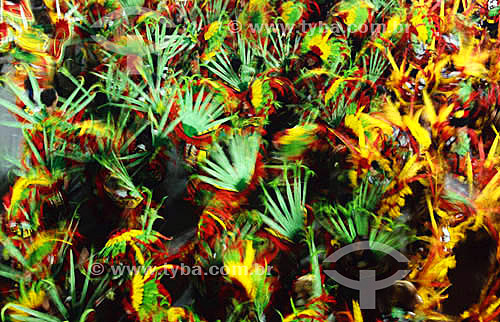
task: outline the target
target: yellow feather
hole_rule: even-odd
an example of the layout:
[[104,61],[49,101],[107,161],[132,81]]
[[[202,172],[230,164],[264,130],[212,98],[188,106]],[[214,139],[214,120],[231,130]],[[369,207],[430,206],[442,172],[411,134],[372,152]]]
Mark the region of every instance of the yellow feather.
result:
[[138,312],[140,311],[141,305],[143,301],[144,291],[144,280],[141,274],[140,273],[136,273],[132,280],[132,307]]
[[416,164],[416,162],[418,155],[414,154],[406,163],[399,175],[399,181],[403,182],[408,179],[416,175],[416,174],[420,169],[423,165],[422,163],[418,162]]
[[211,24],[210,25],[204,36],[204,40],[208,40],[214,36],[220,28],[222,24],[218,21],[216,21]]
[[112,246],[117,243],[125,241],[126,242],[132,241],[133,239],[134,238],[144,233],[142,232],[144,231],[136,229],[132,229],[121,234],[108,240],[106,244],[105,243],[105,247],[109,247]]
[[452,103],[444,108],[440,109],[438,118],[438,122],[443,123],[441,122],[445,122],[448,118],[450,114],[453,110],[455,105]]
[[315,69],[308,71],[307,74],[313,76],[330,75],[330,72],[328,70],[321,68],[315,68]]
[[488,60],[489,56],[489,52],[487,51],[479,52],[475,51],[477,43],[474,39],[465,39],[462,35],[460,41],[465,45],[461,47],[459,52],[452,56],[453,61],[456,66],[464,69],[464,73],[468,75],[478,77],[482,77],[488,74],[488,71],[484,65],[484,63]]
[[287,316],[283,319],[283,322],[292,322],[301,319],[301,316],[313,317],[317,317],[319,315],[318,312],[315,311],[311,309],[307,309],[296,313],[294,313]]
[[358,302],[354,300],[353,301],[353,308],[354,322],[363,322],[363,318],[361,310]]
[[492,127],[493,129],[496,134],[496,136],[489,151],[485,164],[485,167],[489,168],[491,165],[495,156],[497,148],[499,142],[500,136],[495,127],[493,125]]
[[248,240],[244,242],[246,242],[245,254],[245,258],[243,264],[247,267],[252,267],[254,259],[255,259],[255,249],[253,248],[252,241]]
[[[30,309],[36,309],[42,306],[44,301],[45,301],[46,295],[45,291],[42,289],[36,292],[34,288],[31,288],[25,295],[20,297],[17,301],[11,304],[16,304],[24,307]],[[8,309],[11,310],[16,314],[24,316],[27,316],[27,313],[19,309],[12,307]],[[15,319],[14,319],[14,321],[20,321]]]
[[22,194],[29,186],[33,185],[50,186],[55,180],[45,177],[41,172],[38,172],[35,177],[30,176],[26,177],[20,177],[15,183],[12,191],[11,202],[11,207],[19,202],[22,198]]
[[266,6],[267,2],[266,0],[250,0],[249,5],[250,10],[252,10],[263,11],[260,9],[262,9]]
[[264,230],[268,231],[270,233],[274,236],[288,241],[292,243],[293,241],[287,237],[268,227],[264,228]]
[[428,164],[431,171],[431,173],[435,173],[435,168],[430,155],[426,150],[425,155],[427,163]]
[[421,109],[414,115],[416,116],[411,117],[407,115],[403,116],[403,120],[414,137],[419,144],[422,150],[426,150],[431,144],[431,139],[428,131],[420,125],[419,121],[421,113],[424,111]]
[[433,227],[434,232],[438,232],[438,229],[437,224],[435,220],[434,214],[433,207],[431,200],[430,195],[427,194],[426,197],[426,201],[428,208],[429,213],[431,221],[432,229]]
[[339,79],[335,80],[328,90],[325,96],[325,103],[327,103],[334,94],[336,91],[338,87],[344,80],[344,78],[340,77]]
[[500,177],[500,170],[495,175],[483,189],[480,194],[476,199],[476,204],[484,209],[489,207],[493,208],[493,203],[497,202],[498,197],[500,193],[500,183],[499,185]]
[[112,130],[105,125],[104,123],[97,121],[89,120],[87,120],[82,122],[77,125],[80,129],[79,136],[81,136],[87,134],[99,136],[103,136],[112,137]]
[[182,321],[187,318],[188,314],[186,313],[186,309],[185,309],[181,307],[170,307],[167,311],[167,321]]
[[388,100],[388,101],[383,108],[385,117],[391,122],[395,125],[399,127],[404,127],[404,123],[401,115],[397,106],[391,102],[393,101]]
[[473,171],[471,162],[470,153],[467,153],[466,161],[467,167],[467,176],[469,187],[469,194],[472,194],[473,186]]
[[437,120],[437,117],[435,109],[431,99],[429,95],[425,89],[423,92],[424,108],[425,114],[431,125],[435,124]]
[[452,11],[452,16],[456,15],[458,11],[460,3],[460,1],[459,0],[455,0],[454,3],[454,5]]
[[348,177],[350,181],[352,186],[356,187],[357,185],[357,181],[358,175],[357,177],[357,172],[353,170],[349,170],[348,173]]
[[251,101],[252,105],[256,108],[259,108],[264,99],[263,90],[263,80],[261,79],[256,79],[252,85],[251,88]]
[[330,36],[332,32],[332,31],[328,30],[324,35],[318,34],[312,37],[307,45],[308,49],[310,49],[315,46],[321,50],[321,60],[326,61],[330,55],[332,50],[328,42]]
[[138,261],[142,266],[145,262],[144,257],[140,249],[135,243],[136,242],[132,242],[131,245],[135,252]]
[[491,305],[487,308],[485,316],[488,316],[492,314],[500,305],[500,299],[497,298]]
[[283,145],[287,145],[298,142],[305,144],[311,144],[314,140],[314,135],[317,128],[316,124],[306,124],[304,125],[298,125],[286,131],[285,135],[279,138],[278,142]]
[[398,13],[390,18],[387,24],[387,27],[383,35],[384,38],[388,38],[396,31],[401,31],[400,26],[401,28],[401,17]]
[[378,128],[382,130],[382,132],[386,135],[391,136],[393,132],[393,129],[391,125],[384,121],[365,113],[364,113],[360,115],[360,118],[362,122],[362,124],[366,123],[367,125],[366,130],[370,130],[374,128]]
[[206,215],[207,214],[219,223],[224,229],[225,230],[227,230],[227,228],[224,222],[218,217],[211,212],[210,211],[206,211]]

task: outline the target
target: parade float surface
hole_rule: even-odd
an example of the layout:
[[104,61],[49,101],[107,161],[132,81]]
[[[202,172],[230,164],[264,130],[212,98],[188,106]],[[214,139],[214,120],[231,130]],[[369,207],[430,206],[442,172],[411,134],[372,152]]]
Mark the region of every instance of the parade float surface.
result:
[[5,178],[0,219],[0,320],[5,321],[257,321],[498,321],[500,314],[500,149],[499,145],[500,47],[498,30],[500,7],[496,1],[310,0],[271,1],[257,0],[1,0],[0,31],[2,163],[10,166]]

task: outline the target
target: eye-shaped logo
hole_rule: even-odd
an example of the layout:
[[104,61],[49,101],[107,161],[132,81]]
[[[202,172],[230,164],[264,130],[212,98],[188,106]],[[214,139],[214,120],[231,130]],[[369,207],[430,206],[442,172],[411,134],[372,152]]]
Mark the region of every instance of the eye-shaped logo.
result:
[[[399,280],[403,279],[410,271],[408,270],[398,270],[391,276],[381,280],[376,280],[376,270],[359,270],[359,280],[352,280],[342,275],[335,270],[324,270],[325,274],[333,279],[338,283],[352,289],[356,289],[360,291],[360,309],[375,309],[376,304],[375,297],[376,290],[382,289],[390,286]],[[341,248],[326,258],[323,262],[335,262],[344,256],[350,253],[362,250],[374,250],[386,253],[390,255],[401,263],[407,263],[409,260],[401,253],[395,249],[382,243],[376,242],[360,241]]]

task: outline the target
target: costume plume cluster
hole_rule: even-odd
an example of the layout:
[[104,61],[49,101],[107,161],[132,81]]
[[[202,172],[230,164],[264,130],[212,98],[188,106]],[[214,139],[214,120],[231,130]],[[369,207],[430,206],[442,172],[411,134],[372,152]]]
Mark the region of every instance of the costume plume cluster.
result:
[[[1,0],[0,53],[11,62],[0,80],[10,97],[0,102],[16,119],[2,124],[18,128],[24,138],[19,156],[10,156],[13,165],[0,216],[0,317],[2,321],[287,321],[498,321],[500,314],[500,149],[499,145],[500,47],[498,30],[500,6],[493,0],[272,0]],[[329,277],[332,269],[350,280],[359,280],[360,270],[374,270],[378,281],[404,269],[408,274],[376,293],[375,308],[363,308],[360,292]],[[349,244],[354,250],[332,263],[326,257]],[[399,251],[408,261],[396,262],[392,252]],[[360,249],[358,241],[379,247]]]

